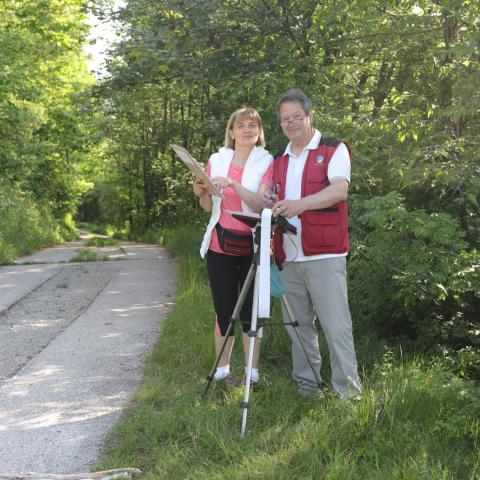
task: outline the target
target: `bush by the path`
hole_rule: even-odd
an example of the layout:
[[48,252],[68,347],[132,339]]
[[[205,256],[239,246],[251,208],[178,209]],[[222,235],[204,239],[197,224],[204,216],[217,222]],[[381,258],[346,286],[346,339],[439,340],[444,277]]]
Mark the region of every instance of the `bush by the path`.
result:
[[27,254],[43,246],[54,243],[58,243],[75,238],[76,231],[70,217],[61,221],[57,220],[46,206],[40,206],[28,197],[13,189],[0,186],[0,264],[12,263],[15,257]]

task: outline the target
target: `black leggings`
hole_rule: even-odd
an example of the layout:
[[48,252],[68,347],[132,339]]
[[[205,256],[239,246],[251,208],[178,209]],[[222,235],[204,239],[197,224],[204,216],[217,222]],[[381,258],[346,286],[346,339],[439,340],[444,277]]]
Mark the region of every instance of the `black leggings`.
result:
[[[208,250],[207,255],[207,267],[213,302],[217,318],[217,323],[222,336],[225,336],[240,292],[251,265],[252,256],[236,256],[219,253]],[[253,298],[253,280],[252,282],[240,313],[243,331],[246,333],[250,329]],[[233,328],[229,336],[234,336]]]

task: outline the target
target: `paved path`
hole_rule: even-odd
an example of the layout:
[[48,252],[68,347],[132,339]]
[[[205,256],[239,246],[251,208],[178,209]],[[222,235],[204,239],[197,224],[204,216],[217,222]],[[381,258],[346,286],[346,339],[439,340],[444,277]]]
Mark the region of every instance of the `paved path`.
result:
[[[4,371],[0,368],[0,474],[39,473],[68,474],[88,471],[90,466],[98,458],[104,436],[118,419],[122,410],[130,400],[142,376],[144,358],[158,337],[160,323],[174,299],[176,288],[176,266],[164,249],[155,246],[129,243],[122,244],[120,261],[67,264],[20,265],[0,268],[0,345],[6,346],[0,354],[0,364],[5,364]],[[43,250],[35,256],[35,261],[64,261],[76,254],[77,244]],[[16,359],[8,362],[5,357]]]

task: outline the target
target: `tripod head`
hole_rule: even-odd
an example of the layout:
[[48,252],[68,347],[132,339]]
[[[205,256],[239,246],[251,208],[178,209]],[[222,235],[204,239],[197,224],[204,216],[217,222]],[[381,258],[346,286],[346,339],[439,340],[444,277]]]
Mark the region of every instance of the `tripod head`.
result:
[[[277,217],[271,216],[271,229],[273,233],[277,228],[283,233],[289,232],[295,235],[298,233],[296,227],[289,222],[286,217],[282,215],[275,216]],[[240,221],[252,228],[259,226],[258,224],[261,222],[261,215],[256,213],[251,213],[236,211],[226,211],[229,213],[235,218]]]
[[[261,246],[261,226],[262,216],[257,213],[249,213],[241,211],[234,211],[228,210],[227,213],[231,214],[233,217],[247,225],[251,228],[255,228],[254,237],[254,244],[258,246],[254,252],[254,262],[258,262],[258,257],[260,256]],[[297,232],[297,228],[288,221],[286,217],[282,215],[271,216],[270,227],[270,241],[275,234],[275,233],[280,234],[289,232],[296,236]],[[279,270],[282,270],[282,264],[274,254],[273,258]]]
[[272,217],[272,226],[276,225],[282,233],[290,232],[294,235],[298,234],[297,233],[297,228],[288,221],[286,216],[280,215],[276,216],[278,217]]

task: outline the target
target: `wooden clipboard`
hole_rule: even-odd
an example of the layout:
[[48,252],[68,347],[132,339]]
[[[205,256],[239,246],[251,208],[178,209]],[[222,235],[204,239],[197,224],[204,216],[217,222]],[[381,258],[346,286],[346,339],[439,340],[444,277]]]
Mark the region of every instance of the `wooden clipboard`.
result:
[[171,144],[170,147],[174,150],[177,155],[182,161],[185,166],[192,171],[197,178],[201,179],[206,187],[209,194],[217,196],[223,198],[221,191],[215,186],[211,180],[206,174],[201,166],[195,159],[186,149],[182,147],[177,145]]

